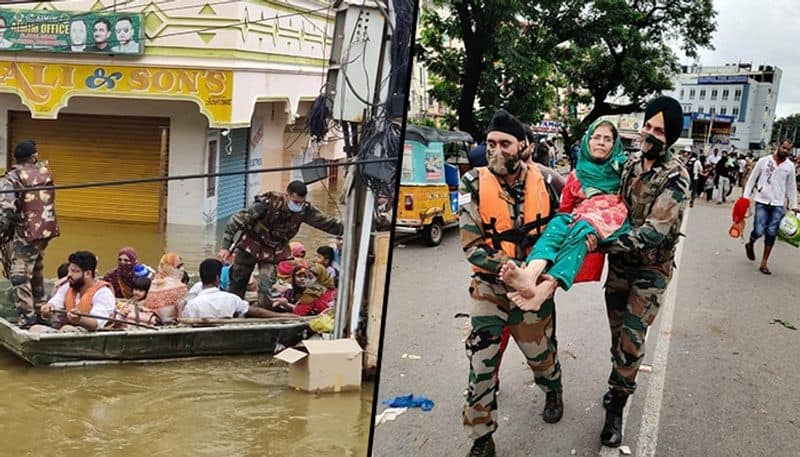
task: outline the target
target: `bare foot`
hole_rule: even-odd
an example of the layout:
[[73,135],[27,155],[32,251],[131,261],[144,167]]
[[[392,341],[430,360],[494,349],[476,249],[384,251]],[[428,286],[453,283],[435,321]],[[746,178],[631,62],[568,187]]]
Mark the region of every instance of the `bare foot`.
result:
[[[533,295],[533,289],[539,276],[543,270],[543,266],[536,259],[523,269],[518,267],[512,262],[506,263],[501,269],[500,275],[504,283],[516,291],[521,293],[524,298],[531,298]],[[545,267],[547,262],[542,262]]]
[[540,283],[533,289],[533,297],[527,298],[521,295],[513,297],[509,294],[509,297],[520,309],[528,311],[539,311],[543,303],[553,295],[559,283],[553,278],[546,275]]

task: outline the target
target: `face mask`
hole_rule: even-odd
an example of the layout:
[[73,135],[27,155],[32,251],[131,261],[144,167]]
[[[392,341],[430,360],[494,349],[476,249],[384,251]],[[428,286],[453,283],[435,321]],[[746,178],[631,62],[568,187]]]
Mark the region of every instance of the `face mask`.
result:
[[496,174],[502,176],[512,174],[519,170],[521,162],[519,156],[514,157],[507,159],[499,149],[487,149],[488,168]]
[[299,204],[295,202],[290,200],[288,203],[288,207],[289,211],[296,213],[301,212],[303,209],[303,204]]
[[645,132],[643,140],[642,149],[644,157],[649,160],[655,160],[659,158],[666,144],[660,140],[652,135]]

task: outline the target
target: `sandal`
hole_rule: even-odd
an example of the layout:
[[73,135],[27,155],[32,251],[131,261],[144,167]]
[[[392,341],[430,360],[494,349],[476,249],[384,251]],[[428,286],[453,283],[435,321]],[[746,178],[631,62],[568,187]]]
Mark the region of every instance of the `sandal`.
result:
[[759,268],[759,270],[760,272],[766,275],[770,275],[772,274],[770,270],[767,267],[763,266]]

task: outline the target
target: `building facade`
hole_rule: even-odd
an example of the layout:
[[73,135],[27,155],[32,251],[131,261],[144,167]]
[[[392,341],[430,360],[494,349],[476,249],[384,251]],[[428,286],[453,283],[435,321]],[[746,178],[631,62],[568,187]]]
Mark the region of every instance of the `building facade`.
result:
[[[16,4],[0,11],[8,24],[0,24],[1,39],[10,43],[46,42],[50,50],[0,46],[0,134],[8,167],[13,145],[24,139],[35,139],[42,159],[50,162],[57,184],[221,172],[288,166],[306,151],[308,137],[303,133],[304,117],[323,87],[332,41],[334,13],[329,4],[314,0],[207,2],[176,0],[171,2],[94,0],[78,0],[61,2]],[[291,177],[289,172],[242,175],[62,191],[58,194],[58,216],[81,219],[195,226],[213,225],[240,209],[258,193],[284,188]],[[97,51],[104,31],[117,46]],[[120,45],[129,22],[133,39]],[[344,157],[342,151],[327,152],[328,159]],[[31,17],[45,18],[37,24]],[[109,14],[106,27],[101,22]]]
[[730,65],[707,67],[696,65],[683,67],[675,82],[675,90],[664,93],[679,100],[684,108],[684,113],[691,122],[687,133],[695,141],[695,145],[702,144],[705,148],[718,147],[722,150],[757,151],[764,150],[771,138],[782,72],[779,67],[762,65],[754,69],[751,64],[728,64]]

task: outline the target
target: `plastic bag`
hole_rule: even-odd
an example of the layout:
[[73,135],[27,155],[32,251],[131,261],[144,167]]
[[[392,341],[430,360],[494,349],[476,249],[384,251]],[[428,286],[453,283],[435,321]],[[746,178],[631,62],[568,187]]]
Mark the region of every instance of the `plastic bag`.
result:
[[781,220],[778,232],[778,237],[782,240],[796,247],[800,247],[800,220],[793,211],[788,211]]

